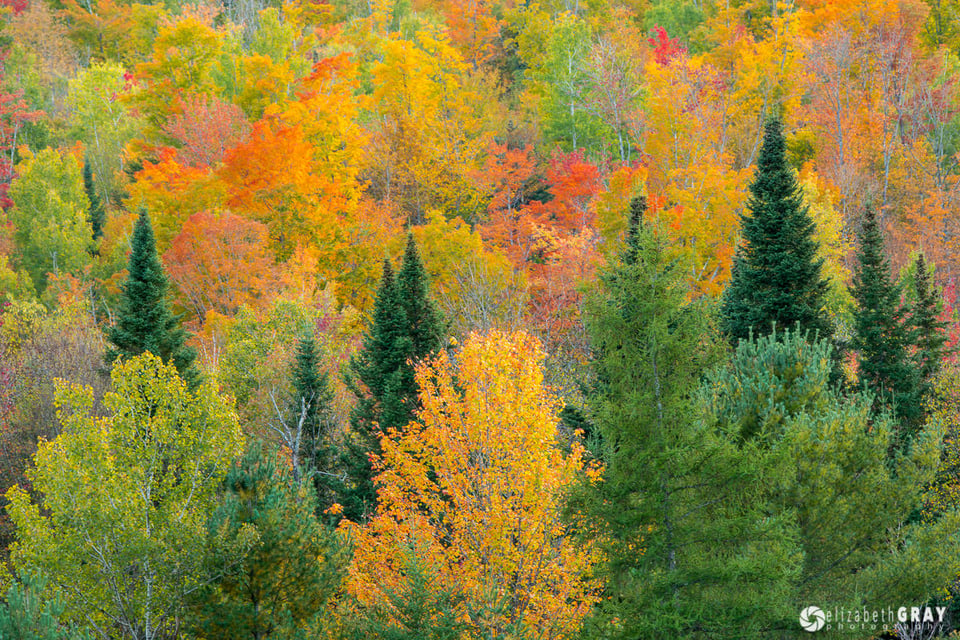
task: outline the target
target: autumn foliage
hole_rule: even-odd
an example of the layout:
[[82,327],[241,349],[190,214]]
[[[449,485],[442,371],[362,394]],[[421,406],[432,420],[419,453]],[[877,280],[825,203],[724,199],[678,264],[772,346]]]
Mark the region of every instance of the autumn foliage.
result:
[[356,538],[356,556],[350,571],[350,588],[363,603],[376,603],[401,581],[408,539],[426,540],[424,552],[439,569],[436,583],[463,595],[464,604],[457,614],[475,628],[513,634],[536,629],[544,638],[569,638],[597,596],[597,585],[588,575],[596,556],[591,550],[574,544],[559,516],[563,490],[586,471],[581,447],[576,444],[564,455],[557,430],[558,399],[544,386],[542,368],[544,353],[535,339],[523,333],[507,334],[494,332],[486,336],[471,335],[458,352],[455,364],[446,353],[417,367],[422,409],[402,435],[393,432],[382,439],[377,514],[364,528],[350,525]]

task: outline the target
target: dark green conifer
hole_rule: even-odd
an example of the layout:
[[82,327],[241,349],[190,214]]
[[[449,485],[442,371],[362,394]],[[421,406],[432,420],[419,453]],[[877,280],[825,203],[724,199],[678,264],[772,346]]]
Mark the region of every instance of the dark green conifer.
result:
[[156,250],[155,240],[148,213],[142,208],[133,232],[127,278],[122,287],[122,294],[114,325],[107,330],[107,336],[112,346],[106,353],[107,365],[111,364],[119,357],[133,357],[149,351],[167,362],[172,362],[183,379],[193,388],[199,381],[199,374],[194,364],[196,351],[186,344],[187,335],[171,311],[166,297],[168,282]]
[[318,521],[315,515],[316,500],[309,482],[298,487],[291,474],[275,463],[276,454],[265,455],[256,444],[228,473],[224,480],[221,503],[208,522],[209,565],[215,581],[200,586],[192,597],[189,624],[196,635],[211,640],[231,640],[265,638],[301,638],[305,626],[324,623],[325,605],[341,591],[349,554],[336,532]]
[[92,171],[89,161],[85,159],[83,170],[83,178],[84,188],[90,204],[88,215],[88,219],[91,225],[92,231],[92,239],[96,242],[103,234],[103,229],[106,223],[106,212],[104,204],[99,195],[96,189],[93,178]]
[[856,304],[851,348],[858,353],[858,375],[861,385],[875,394],[877,410],[884,406],[893,409],[903,429],[910,431],[916,428],[921,418],[921,398],[918,392],[918,375],[908,352],[911,334],[901,303],[901,288],[891,280],[890,266],[885,254],[883,237],[873,207],[866,206],[859,233],[859,245],[851,292]]
[[380,454],[380,436],[392,429],[402,428],[413,418],[418,404],[418,390],[414,376],[414,364],[441,347],[442,326],[438,314],[429,299],[426,274],[413,240],[410,235],[401,271],[395,276],[389,261],[385,261],[383,274],[374,307],[372,322],[360,353],[352,360],[346,382],[358,399],[351,416],[351,437],[342,463],[349,479],[340,496],[346,517],[355,520],[360,519],[371,510],[375,500],[370,454]]
[[825,340],[832,338],[832,326],[824,310],[824,301],[829,283],[821,277],[822,259],[817,258],[817,244],[813,238],[815,226],[803,203],[800,188],[785,155],[785,146],[779,119],[767,121],[755,179],[751,185],[747,211],[741,216],[742,240],[734,260],[730,283],[725,293],[721,309],[723,330],[734,345],[752,335],[767,335],[774,325],[783,328],[792,328],[799,323],[801,331]]
[[938,317],[942,308],[922,251],[917,257],[914,266],[914,287],[915,299],[912,311],[912,323],[915,328],[914,342],[916,347],[916,361],[919,369],[920,393],[926,399],[932,392],[933,380],[940,371],[943,359],[946,354],[946,323]]
[[319,502],[318,508],[322,511],[330,506],[329,481],[333,463],[333,452],[330,429],[330,405],[332,398],[327,372],[320,370],[319,353],[312,334],[306,333],[298,340],[295,364],[292,376],[294,391],[290,412],[295,420],[302,422],[299,458],[307,473],[312,476]]

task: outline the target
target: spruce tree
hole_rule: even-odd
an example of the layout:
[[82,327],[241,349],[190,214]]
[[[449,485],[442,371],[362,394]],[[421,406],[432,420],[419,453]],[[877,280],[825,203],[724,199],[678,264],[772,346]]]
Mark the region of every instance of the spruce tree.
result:
[[946,354],[946,323],[939,319],[940,307],[935,288],[922,251],[917,257],[914,264],[914,287],[915,299],[912,311],[912,323],[915,329],[914,342],[916,348],[915,357],[920,386],[920,395],[926,399],[932,392],[933,380],[940,371],[943,358]]
[[351,415],[351,436],[342,462],[348,477],[348,483],[340,489],[340,499],[346,517],[357,521],[372,509],[375,499],[370,454],[380,454],[380,436],[392,429],[402,428],[414,417],[418,402],[418,390],[414,376],[414,364],[441,348],[442,324],[438,313],[429,299],[426,273],[411,234],[399,274],[394,275],[390,261],[386,260],[374,307],[372,322],[360,353],[352,360],[346,379],[347,385],[358,398]]
[[92,233],[92,239],[96,242],[103,234],[103,228],[106,223],[106,212],[105,207],[96,189],[93,178],[91,167],[88,160],[84,160],[83,177],[84,189],[90,203],[90,207],[88,213],[88,219],[91,225]]
[[799,323],[800,330],[827,340],[832,337],[832,326],[824,310],[824,302],[829,283],[821,277],[822,259],[817,258],[818,245],[813,238],[815,226],[802,200],[802,195],[795,176],[787,161],[780,120],[769,120],[766,125],[755,178],[752,184],[746,212],[741,216],[742,240],[735,257],[730,281],[722,303],[722,329],[734,345],[752,334],[765,335],[770,333],[774,324],[782,328],[792,328]]
[[851,291],[855,304],[853,334],[850,347],[858,353],[858,375],[862,387],[874,393],[878,410],[882,407],[892,408],[902,427],[908,431],[915,429],[921,418],[921,400],[918,388],[918,375],[908,352],[912,332],[900,303],[901,295],[900,287],[891,280],[890,266],[885,254],[883,237],[873,207],[866,206],[859,233],[859,244]]
[[328,475],[331,471],[333,461],[330,428],[329,409],[332,398],[328,376],[320,367],[318,350],[313,336],[307,332],[298,341],[294,368],[292,373],[293,393],[290,413],[295,421],[302,420],[299,458],[312,478],[318,494],[318,509],[322,511],[329,506],[330,499]]
[[172,362],[180,375],[193,389],[199,382],[199,374],[194,364],[196,351],[186,344],[187,335],[171,311],[166,298],[168,282],[157,252],[151,223],[146,210],[141,209],[132,237],[127,279],[122,286],[122,294],[114,325],[107,330],[107,336],[112,346],[106,353],[106,361],[109,366],[119,357],[127,358],[150,352],[166,362]]
[[789,522],[769,515],[769,502],[763,495],[766,476],[756,457],[703,423],[695,399],[702,375],[718,360],[720,351],[701,303],[689,301],[684,263],[670,258],[653,233],[642,226],[643,200],[636,200],[632,208],[626,248],[619,262],[601,274],[599,291],[587,299],[586,322],[595,357],[593,364],[598,382],[587,403],[589,415],[599,434],[594,452],[603,464],[603,482],[588,483],[572,495],[569,511],[575,527],[604,549],[607,591],[594,619],[588,623],[586,637],[620,638],[751,637],[785,617],[796,615],[783,596],[797,570]]

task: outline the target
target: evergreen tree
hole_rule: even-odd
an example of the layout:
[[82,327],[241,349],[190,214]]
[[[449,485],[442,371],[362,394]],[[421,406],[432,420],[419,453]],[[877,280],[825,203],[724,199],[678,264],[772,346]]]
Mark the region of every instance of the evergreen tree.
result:
[[858,374],[862,386],[874,393],[878,411],[883,405],[893,409],[903,428],[909,433],[916,428],[922,417],[922,399],[919,393],[917,372],[908,352],[912,332],[900,303],[901,295],[900,287],[891,280],[890,266],[885,254],[884,243],[874,210],[869,205],[865,210],[859,234],[859,245],[851,292],[856,304],[851,348],[858,353]]
[[194,364],[196,353],[194,349],[186,344],[186,334],[171,311],[166,298],[168,282],[156,250],[155,240],[149,217],[145,210],[141,209],[132,237],[127,279],[122,286],[122,295],[114,325],[107,330],[107,336],[112,346],[106,353],[106,361],[109,366],[119,357],[129,358],[147,352],[153,353],[164,361],[173,363],[181,377],[193,388],[199,383],[199,374]]
[[[769,516],[795,522],[794,556],[801,559],[801,570],[782,598],[792,612],[783,628],[797,630],[795,613],[828,594],[832,601],[848,603],[847,610],[883,608],[888,601],[925,601],[951,579],[953,560],[926,563],[926,570],[912,574],[910,569],[920,558],[947,557],[960,542],[954,534],[960,514],[955,511],[933,526],[917,521],[914,513],[940,461],[941,433],[922,433],[914,439],[909,453],[891,459],[888,455],[896,440],[896,426],[888,413],[873,415],[871,393],[842,393],[828,383],[833,369],[830,343],[812,340],[793,329],[757,338],[740,342],[728,364],[706,375],[700,396],[711,431],[742,441],[742,451],[767,470],[764,480]],[[862,637],[872,637],[876,631],[863,630]],[[903,580],[904,575],[916,575],[916,580]],[[771,631],[767,637],[787,637]]]
[[50,599],[45,591],[49,580],[39,571],[33,572],[27,571],[22,574],[19,581],[12,584],[6,594],[5,600],[0,603],[0,640],[89,640],[92,636],[74,625],[62,623],[60,619],[65,610],[63,599],[58,596]]
[[626,248],[619,262],[600,276],[600,291],[587,300],[586,323],[594,350],[597,388],[588,399],[589,414],[600,435],[595,453],[604,465],[603,481],[587,484],[573,495],[569,509],[576,527],[604,548],[608,592],[586,634],[607,638],[753,637],[779,620],[796,615],[784,594],[798,570],[796,558],[790,554],[794,534],[788,520],[770,516],[763,489],[768,479],[763,457],[741,450],[736,439],[724,439],[700,420],[695,399],[701,376],[717,359],[720,351],[711,331],[708,316],[697,302],[689,302],[684,263],[669,259],[653,234],[642,226],[643,201],[634,202]]
[[916,363],[919,373],[920,393],[923,398],[928,398],[933,390],[933,380],[940,371],[943,358],[946,354],[946,323],[939,319],[940,307],[936,291],[933,284],[931,273],[928,269],[923,252],[919,253],[914,264],[914,287],[915,299],[912,311],[912,323],[915,329],[914,343],[916,347]]
[[274,638],[278,640],[300,638],[305,625],[330,623],[321,619],[326,604],[340,591],[349,555],[337,532],[319,523],[314,513],[316,503],[311,483],[297,485],[289,473],[275,463],[275,454],[264,455],[256,445],[228,473],[224,481],[222,503],[211,518],[208,527],[209,569],[218,579],[200,589],[194,599],[191,622],[196,634],[209,640],[232,640]]
[[333,449],[331,442],[329,407],[332,399],[328,376],[319,366],[319,356],[315,340],[311,334],[307,333],[298,340],[295,364],[292,375],[294,392],[290,412],[294,420],[302,425],[299,458],[313,479],[319,502],[318,509],[322,511],[329,506],[330,499],[328,475],[331,471],[333,459]]
[[802,201],[802,195],[795,176],[786,159],[780,120],[769,120],[766,125],[755,178],[751,185],[747,211],[741,218],[743,240],[735,257],[730,281],[722,303],[722,328],[734,345],[753,334],[765,335],[771,332],[773,325],[783,328],[792,328],[799,323],[801,330],[824,339],[832,338],[832,326],[824,310],[824,302],[829,283],[821,277],[822,259],[817,258],[817,245],[813,237],[815,226]]
[[405,308],[407,319],[407,333],[411,340],[412,353],[417,357],[437,351],[441,346],[443,334],[443,324],[439,313],[429,296],[428,289],[428,277],[412,234],[408,233],[405,252],[401,269],[398,275],[397,282],[400,298]]
[[105,207],[95,187],[91,168],[89,161],[85,160],[83,170],[83,179],[84,189],[90,204],[88,216],[92,231],[92,239],[96,242],[103,234],[103,228],[106,223],[106,212]]
[[418,402],[414,370],[415,363],[439,349],[442,343],[442,324],[438,313],[428,297],[427,277],[413,238],[410,234],[400,272],[395,277],[390,261],[386,260],[374,307],[372,322],[360,352],[351,362],[345,382],[359,400],[351,413],[351,437],[342,461],[349,482],[339,490],[345,517],[355,520],[363,518],[376,500],[369,454],[380,453],[380,436],[392,429],[402,428],[414,417]]

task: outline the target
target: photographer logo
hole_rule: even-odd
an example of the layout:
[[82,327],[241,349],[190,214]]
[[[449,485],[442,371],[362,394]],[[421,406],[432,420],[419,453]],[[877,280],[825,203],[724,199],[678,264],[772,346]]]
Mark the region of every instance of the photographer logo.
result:
[[813,606],[808,606],[800,612],[799,622],[802,628],[809,632],[815,632],[821,629],[825,623],[825,614],[819,607]]

